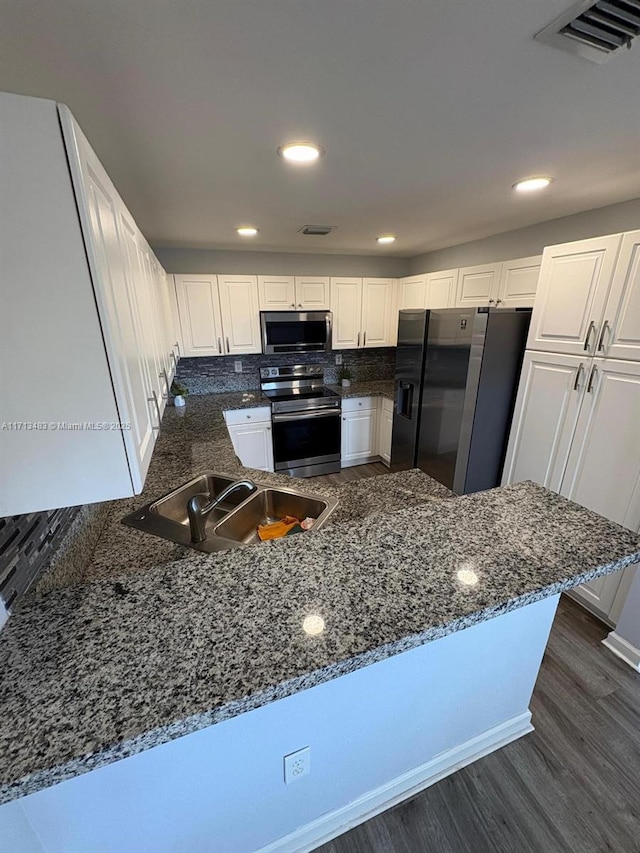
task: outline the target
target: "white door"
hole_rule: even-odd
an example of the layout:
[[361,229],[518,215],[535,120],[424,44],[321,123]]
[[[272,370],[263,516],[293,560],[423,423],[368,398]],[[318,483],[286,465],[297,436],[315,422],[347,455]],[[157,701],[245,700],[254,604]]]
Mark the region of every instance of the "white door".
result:
[[427,275],[421,275],[401,278],[398,283],[398,309],[421,309],[427,307]]
[[330,277],[313,277],[305,276],[301,277],[295,276],[295,302],[297,310],[328,310],[330,306]]
[[333,316],[332,349],[347,349],[360,347],[362,338],[361,322],[362,310],[362,278],[331,278],[331,308]]
[[514,307],[530,307],[534,305],[542,259],[541,255],[502,262],[499,290],[496,302],[497,307],[509,308]]
[[591,364],[590,358],[529,352],[525,353],[503,473],[502,484],[532,480],[557,492],[560,488]]
[[600,325],[622,236],[618,234],[549,247],[544,250],[538,284],[538,289],[527,344],[528,349],[575,354],[594,354],[598,342]]
[[456,303],[456,307],[490,306],[495,304],[498,292],[501,268],[501,264],[491,264],[473,266],[460,269],[458,279]]
[[216,276],[206,275],[176,275],[175,280],[177,301],[183,346],[183,356],[215,356],[223,354],[223,334]]
[[357,411],[343,412],[342,432],[341,465],[345,467],[366,462],[367,458],[377,455],[377,410],[373,408],[365,408]]
[[230,425],[228,428],[236,454],[244,466],[260,470],[273,472],[274,468],[273,461],[273,452],[270,421],[252,424]]
[[620,252],[604,313],[604,317],[598,340],[598,354],[620,359],[640,361],[640,230],[623,234]]
[[239,354],[262,353],[259,311],[257,276],[218,275],[218,283],[224,340],[224,349],[227,354]]
[[426,296],[425,308],[436,309],[454,307],[456,303],[456,297],[458,282],[459,270],[455,269],[431,273],[428,274],[426,280],[427,287]]
[[379,430],[378,453],[386,464],[390,466],[392,440],[393,418],[393,402],[382,398],[379,413]]
[[259,302],[260,310],[292,310],[296,307],[295,300],[295,281],[293,276],[287,277],[279,276],[258,276],[258,282]]
[[371,348],[376,347],[386,347],[394,345],[394,327],[398,325],[394,323],[395,289],[395,279],[365,278],[362,285],[362,346]]
[[[636,531],[640,526],[640,363],[595,358],[592,363],[585,396],[561,489],[561,494],[617,523]],[[606,615],[610,613],[623,574],[619,572],[592,581],[572,591],[575,597]]]

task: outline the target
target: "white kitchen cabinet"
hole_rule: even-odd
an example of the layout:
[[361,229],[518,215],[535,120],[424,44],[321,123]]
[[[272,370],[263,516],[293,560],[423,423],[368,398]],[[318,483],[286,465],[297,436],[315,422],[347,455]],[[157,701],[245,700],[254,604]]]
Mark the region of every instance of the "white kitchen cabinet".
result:
[[426,295],[425,308],[434,309],[449,308],[455,306],[459,275],[459,270],[456,269],[430,273],[426,276]]
[[427,274],[401,278],[398,282],[398,310],[409,309],[421,309],[426,307],[427,297]]
[[603,320],[598,339],[596,354],[619,359],[640,361],[640,230],[623,234],[619,255],[604,311]]
[[342,401],[342,425],[341,466],[346,467],[366,463],[378,456],[378,433],[377,429],[378,415],[377,398],[349,398]]
[[460,268],[458,277],[456,303],[456,307],[495,306],[500,280],[501,264],[486,264]]
[[259,305],[261,310],[280,311],[294,310],[296,307],[295,278],[292,276],[258,276]]
[[175,284],[184,356],[211,356],[222,355],[224,351],[222,323],[217,281],[217,277],[213,275],[175,275]]
[[596,351],[602,333],[601,326],[603,315],[622,238],[620,234],[548,247],[544,250],[538,284],[538,289],[527,344],[528,349],[578,355],[593,355]]
[[378,436],[378,454],[386,465],[390,467],[392,439],[394,404],[393,401],[386,398],[380,398],[378,410],[378,419],[379,423]]
[[217,275],[225,352],[227,354],[242,354],[261,353],[262,349],[260,329],[257,276]]
[[[4,302],[0,314],[0,363],[4,422],[34,426],[5,430],[0,441],[0,517],[131,496],[142,489],[160,423],[163,400],[155,370],[157,353],[158,306],[150,286],[150,276],[158,263],[151,253],[146,269],[139,249],[147,244],[70,112],[52,101],[0,94],[0,146],[3,152],[3,192],[0,201],[0,232]],[[29,390],[28,395],[8,392],[17,375]]]
[[333,314],[333,349],[386,347],[395,345],[397,332],[396,287],[396,279],[366,278],[331,278],[331,306]]
[[321,310],[328,310],[330,305],[330,277],[306,276],[259,276],[258,281],[260,310],[304,310],[308,311]]
[[499,286],[496,301],[496,307],[508,308],[515,307],[530,307],[534,305],[537,289],[542,256],[533,256],[502,262]]
[[274,468],[271,423],[271,412],[269,407],[258,407],[249,409],[227,411],[224,414],[231,440],[235,451],[242,464],[247,467],[273,472]]
[[549,353],[525,352],[503,472],[502,484],[532,480],[556,492],[560,489],[588,375],[590,359]]

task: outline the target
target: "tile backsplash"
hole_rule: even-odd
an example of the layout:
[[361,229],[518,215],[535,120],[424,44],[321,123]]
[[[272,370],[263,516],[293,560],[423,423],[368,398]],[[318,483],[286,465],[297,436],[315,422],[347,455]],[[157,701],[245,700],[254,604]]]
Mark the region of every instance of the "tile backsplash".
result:
[[[201,394],[232,391],[244,391],[260,387],[259,367],[271,365],[320,364],[325,372],[325,382],[330,385],[336,382],[339,368],[335,363],[336,351],[330,353],[292,354],[273,356],[257,355],[181,358],[176,378],[189,389],[190,394]],[[394,378],[396,348],[342,350],[343,364],[351,370],[355,381],[385,380]],[[239,359],[242,363],[242,373],[235,373],[234,364]]]

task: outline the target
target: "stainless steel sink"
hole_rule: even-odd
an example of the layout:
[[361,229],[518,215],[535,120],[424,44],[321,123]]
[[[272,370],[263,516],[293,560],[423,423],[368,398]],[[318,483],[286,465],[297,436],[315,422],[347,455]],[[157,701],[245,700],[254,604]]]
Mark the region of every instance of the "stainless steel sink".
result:
[[256,526],[290,515],[303,519],[309,517],[317,519],[310,533],[321,527],[339,503],[335,499],[300,492],[295,489],[278,489],[256,483],[257,489],[249,496],[242,490],[233,493],[220,505],[214,509],[206,519],[206,540],[198,543],[192,542],[187,509],[188,500],[196,494],[204,494],[210,499],[214,498],[233,482],[232,478],[212,472],[206,472],[165,495],[123,518],[122,523],[166,539],[180,545],[204,552],[211,552],[260,543]]

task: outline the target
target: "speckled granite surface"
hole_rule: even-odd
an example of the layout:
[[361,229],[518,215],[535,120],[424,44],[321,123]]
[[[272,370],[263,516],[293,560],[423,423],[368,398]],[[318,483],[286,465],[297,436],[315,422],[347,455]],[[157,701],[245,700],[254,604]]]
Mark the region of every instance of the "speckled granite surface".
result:
[[373,381],[352,382],[351,386],[347,388],[337,385],[330,385],[329,387],[338,393],[344,398],[349,398],[371,396],[381,396],[393,400],[395,399],[395,382],[392,380],[371,380]]
[[[220,412],[261,403],[256,395],[230,394],[190,398],[186,412],[167,410],[143,495],[116,504],[82,584],[75,573],[22,602],[0,636],[0,669],[2,673],[0,802],[10,800],[220,721],[618,569],[640,559],[637,536],[529,482],[458,499],[419,471],[403,472],[339,486],[314,485],[314,490],[338,495],[341,503],[330,525],[315,534],[212,555],[197,554],[119,524],[124,514],[207,468],[290,486],[290,478],[242,469],[235,456]],[[308,614],[322,616],[325,632],[309,637],[301,626]]]

